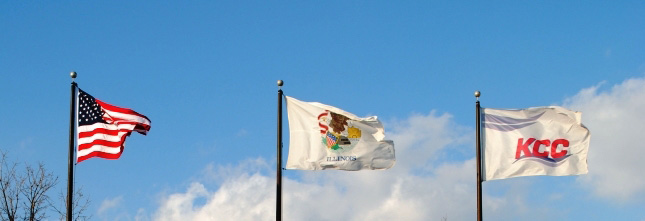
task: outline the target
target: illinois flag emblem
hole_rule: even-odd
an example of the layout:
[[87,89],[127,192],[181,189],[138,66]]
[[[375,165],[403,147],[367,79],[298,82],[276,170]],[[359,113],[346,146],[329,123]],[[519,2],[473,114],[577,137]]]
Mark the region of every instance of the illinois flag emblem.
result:
[[384,139],[384,130],[383,126],[376,116],[364,118],[360,118],[350,113],[331,106],[315,102],[305,102],[286,96],[289,125],[289,134],[290,138],[289,153],[286,168],[291,169],[314,170],[332,169],[343,170],[375,170],[391,168],[395,164],[394,146],[392,141]]
[[508,110],[483,108],[483,150],[484,154],[483,161],[484,168],[483,173],[483,180],[501,179],[522,176],[546,175],[557,176],[587,174],[587,155],[589,146],[590,132],[581,122],[581,113],[573,111],[560,107],[539,107],[517,110]]

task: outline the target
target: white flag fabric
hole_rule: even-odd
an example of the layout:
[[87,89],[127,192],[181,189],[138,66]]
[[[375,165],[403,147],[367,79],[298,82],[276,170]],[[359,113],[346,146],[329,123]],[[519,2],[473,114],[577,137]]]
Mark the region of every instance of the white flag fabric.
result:
[[394,143],[389,140],[384,140],[385,135],[383,126],[376,116],[364,118],[360,118],[350,113],[331,106],[315,102],[305,102],[286,96],[288,114],[290,143],[286,169],[317,170],[331,169],[357,171],[355,170],[377,170],[391,168],[395,163]]
[[590,136],[590,132],[581,122],[581,113],[554,106],[555,107],[540,107],[517,110],[508,110],[483,108],[482,138],[484,156],[483,161],[484,169],[483,174],[484,180],[504,179],[513,177],[541,175],[559,176],[585,174],[588,172],[587,165],[587,158]]

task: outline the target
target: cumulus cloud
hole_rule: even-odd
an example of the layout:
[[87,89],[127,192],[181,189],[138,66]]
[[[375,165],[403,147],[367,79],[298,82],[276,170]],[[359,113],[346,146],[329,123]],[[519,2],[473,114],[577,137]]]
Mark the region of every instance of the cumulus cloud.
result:
[[106,199],[103,201],[102,202],[97,212],[98,212],[99,215],[102,215],[107,211],[118,206],[122,203],[123,199],[123,196],[117,196],[117,197]]
[[124,198],[121,194],[121,196],[117,196],[113,198],[108,198],[102,201],[98,209],[96,214],[98,219],[103,220],[130,220],[127,213],[123,212],[124,206]]
[[154,215],[154,220],[168,221],[173,220],[270,220],[275,217],[274,212],[271,208],[275,208],[275,180],[261,174],[265,171],[271,170],[263,159],[249,159],[236,166],[218,166],[208,165],[201,173],[205,176],[201,180],[205,183],[219,183],[219,188],[211,192],[201,182],[193,182],[184,193],[175,193],[164,197],[160,206]]
[[[474,128],[456,124],[451,114],[439,114],[433,111],[428,114],[415,114],[404,120],[387,122],[388,138],[395,141],[397,158],[397,164],[391,169],[383,171],[285,171],[283,183],[283,212],[285,220],[443,220],[471,220],[475,218],[476,197],[475,188],[475,163],[473,150]],[[545,218],[534,214],[556,214],[566,220],[569,202],[565,201],[576,188],[573,182],[583,182],[597,195],[623,201],[636,199],[645,192],[645,178],[639,170],[645,167],[645,161],[639,160],[645,153],[639,142],[640,135],[645,131],[645,117],[641,116],[645,106],[645,78],[634,78],[603,91],[601,85],[585,89],[562,103],[566,107],[583,112],[583,122],[592,132],[589,160],[590,173],[576,179],[552,178],[518,178],[484,183],[484,214],[487,219],[498,220],[540,220]],[[192,183],[185,191],[166,195],[159,203],[159,207],[149,217],[158,220],[275,220],[275,178],[274,163],[261,158],[244,160],[237,165],[208,165],[202,172],[203,177]],[[550,182],[555,180],[561,184],[548,183],[547,186],[559,185],[556,190],[542,191],[534,195],[533,191],[540,191],[542,181]]]
[[590,174],[580,177],[581,181],[591,186],[594,192],[600,196],[626,202],[641,198],[645,192],[645,178],[642,171],[645,166],[645,162],[642,158],[645,154],[645,149],[641,140],[645,130],[645,77],[629,79],[608,89],[604,89],[603,84],[581,90],[578,94],[564,101],[566,107],[583,112],[583,123],[591,130],[591,141],[588,159]]
[[[396,141],[397,165],[390,170],[353,172],[343,171],[286,171],[283,183],[283,215],[286,220],[440,220],[445,217],[451,220],[471,220],[475,218],[476,199],[475,188],[475,162],[472,158],[473,130],[455,124],[450,114],[439,114],[432,112],[426,115],[416,114],[405,120],[390,122],[388,138]],[[185,192],[170,194],[160,202],[160,206],[153,216],[155,220],[275,220],[275,182],[273,164],[259,158],[246,160],[235,166],[222,166],[208,165],[203,171],[204,178],[191,184]],[[510,202],[502,197],[486,196],[484,202],[486,211],[501,211],[501,208],[514,208],[524,204],[521,196]],[[439,156],[447,151],[462,153],[461,160],[446,160]],[[499,217],[492,214],[488,217]]]

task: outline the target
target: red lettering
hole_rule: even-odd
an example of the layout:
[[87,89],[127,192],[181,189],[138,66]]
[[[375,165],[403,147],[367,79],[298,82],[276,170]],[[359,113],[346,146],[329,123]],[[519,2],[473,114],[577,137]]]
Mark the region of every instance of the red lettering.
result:
[[[547,150],[550,145],[550,140],[536,140],[533,147],[533,156],[538,157],[545,157],[545,158],[549,156],[549,151],[547,151]],[[545,147],[546,146],[544,152],[540,152],[540,146],[542,143]]]
[[[557,139],[552,142],[548,139],[542,140],[537,140],[534,138],[528,138],[525,143],[523,138],[519,138],[516,151],[516,159],[518,159],[522,156],[527,157],[541,157],[545,158],[550,156],[552,158],[562,158],[568,154],[569,141],[565,139]],[[543,144],[545,146],[542,152],[540,148]],[[558,146],[561,146],[560,150],[558,152]],[[532,148],[528,147],[533,144]],[[550,151],[548,150],[550,146]]]
[[[558,139],[554,141],[553,142],[551,146],[551,157],[554,158],[560,158],[565,156],[568,152],[567,148],[569,147],[569,141],[565,139]],[[562,151],[557,152],[557,147],[558,145],[562,145]]]
[[524,152],[524,156],[529,157],[533,156],[532,155],[528,147],[528,146],[536,140],[535,138],[529,138],[526,142],[525,144],[523,141],[525,139],[519,137],[516,152],[516,159],[519,159],[522,152],[523,154]]

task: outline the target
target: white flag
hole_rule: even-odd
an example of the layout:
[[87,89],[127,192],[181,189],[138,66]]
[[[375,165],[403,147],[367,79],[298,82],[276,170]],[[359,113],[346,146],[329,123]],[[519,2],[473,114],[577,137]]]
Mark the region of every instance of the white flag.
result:
[[581,122],[581,113],[565,109],[561,107],[539,107],[519,110],[507,110],[483,108],[483,148],[484,156],[483,161],[484,169],[483,174],[484,180],[501,179],[522,176],[547,175],[556,176],[587,174],[587,157],[590,135],[589,131]]
[[374,170],[391,168],[395,164],[394,146],[392,141],[384,139],[384,130],[383,126],[376,116],[364,118],[360,118],[350,113],[331,106],[315,102],[305,102],[286,96],[288,113],[290,138],[289,153],[286,168],[291,169],[314,170],[332,169],[345,170]]

